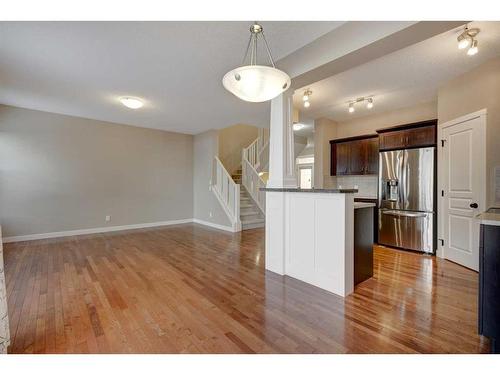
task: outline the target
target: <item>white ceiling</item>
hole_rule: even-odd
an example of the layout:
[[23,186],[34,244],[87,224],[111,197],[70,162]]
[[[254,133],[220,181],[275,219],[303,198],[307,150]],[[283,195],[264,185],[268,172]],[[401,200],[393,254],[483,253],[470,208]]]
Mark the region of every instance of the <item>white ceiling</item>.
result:
[[[237,123],[245,123],[263,126],[269,122],[269,103],[257,104],[243,102],[226,91],[220,81],[226,72],[240,64],[248,41],[251,22],[0,22],[0,103],[22,107],[107,121],[194,134],[213,128],[221,128]],[[344,23],[342,22],[262,22],[274,59],[278,60]],[[136,96],[145,99],[145,106],[140,110],[132,111],[118,103],[117,98],[125,95]]]
[[[436,101],[438,88],[449,80],[500,54],[500,22],[472,22],[468,27],[478,27],[482,30],[478,36],[479,53],[474,56],[468,56],[465,50],[458,50],[456,38],[463,29],[455,29],[426,40],[313,84],[297,90],[294,96],[294,103],[305,116],[314,118],[325,117],[341,121],[411,106],[418,103]],[[348,101],[365,96],[374,96],[374,107],[367,110],[365,105],[358,104],[354,113],[348,113]],[[307,109],[302,106],[302,92],[309,87],[313,92],[311,99],[311,106]]]

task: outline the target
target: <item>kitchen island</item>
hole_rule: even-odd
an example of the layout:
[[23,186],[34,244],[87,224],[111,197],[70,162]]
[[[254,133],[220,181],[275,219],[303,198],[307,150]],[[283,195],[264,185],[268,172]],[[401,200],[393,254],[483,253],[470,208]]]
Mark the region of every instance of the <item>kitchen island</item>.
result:
[[[288,188],[262,188],[266,193],[266,269],[282,275],[288,275],[344,297],[353,292],[355,283],[354,225],[355,209],[373,210],[374,203],[354,203],[355,189],[310,189]],[[366,233],[372,233],[371,226],[366,224]],[[373,217],[372,213],[367,215]]]

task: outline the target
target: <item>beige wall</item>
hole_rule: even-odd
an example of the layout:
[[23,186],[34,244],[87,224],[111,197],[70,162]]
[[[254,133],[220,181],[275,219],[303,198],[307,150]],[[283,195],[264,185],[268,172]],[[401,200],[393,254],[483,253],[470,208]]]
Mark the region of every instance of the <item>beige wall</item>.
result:
[[[193,136],[92,120],[0,105],[0,221],[5,237],[90,228],[133,224],[193,218]],[[105,215],[111,215],[111,222],[105,223]]]
[[487,187],[487,202],[488,206],[496,205],[500,204],[500,200],[495,202],[494,191],[494,170],[495,166],[500,166],[500,58],[496,58],[449,82],[439,89],[438,98],[438,117],[440,125],[455,118],[486,108],[487,112],[487,174],[488,178]]
[[216,130],[211,130],[194,136],[193,179],[193,202],[194,212],[193,217],[197,219],[224,226],[231,226],[231,223],[222,207],[212,191],[209,188],[211,184],[213,176],[213,166],[214,158],[218,153],[218,144],[219,132]]
[[314,188],[326,188],[332,185],[332,178],[330,175],[330,146],[329,141],[337,137],[337,124],[336,122],[326,118],[321,118],[314,121],[314,126],[315,130],[314,135],[314,156],[315,160],[314,167]]
[[241,166],[241,153],[242,149],[247,147],[258,138],[258,128],[254,126],[239,124],[219,130],[218,149],[219,158],[229,173],[233,173]]
[[341,138],[369,134],[374,134],[377,129],[415,122],[438,118],[437,117],[437,102],[429,102],[410,107],[362,117],[338,123],[337,126],[337,138]]

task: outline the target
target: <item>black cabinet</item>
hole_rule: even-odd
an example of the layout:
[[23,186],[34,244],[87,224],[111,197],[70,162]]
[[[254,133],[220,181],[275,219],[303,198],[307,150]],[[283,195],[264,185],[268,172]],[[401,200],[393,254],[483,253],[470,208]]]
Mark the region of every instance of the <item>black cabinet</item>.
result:
[[481,224],[480,245],[479,274],[479,303],[478,316],[479,334],[489,337],[491,341],[491,353],[500,353],[500,274],[500,226]]
[[373,219],[372,223],[373,231],[373,239],[374,243],[378,243],[378,200],[375,198],[354,198],[354,201],[357,202],[374,203],[376,207],[373,207]]
[[369,135],[363,136],[340,139],[330,141],[331,149],[331,163],[330,167],[332,176],[351,175],[361,175],[378,174],[378,135]]
[[354,209],[354,285],[356,285],[372,277],[373,277],[373,247],[374,241],[373,232],[368,228],[373,227],[373,211],[374,207],[362,208]]

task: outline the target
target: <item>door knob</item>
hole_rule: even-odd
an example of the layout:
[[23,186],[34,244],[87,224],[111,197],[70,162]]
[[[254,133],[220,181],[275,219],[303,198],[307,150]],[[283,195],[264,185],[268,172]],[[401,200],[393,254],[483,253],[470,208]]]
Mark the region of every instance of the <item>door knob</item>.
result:
[[475,208],[473,209],[478,208],[478,204],[476,203],[471,203],[470,206],[470,208]]

